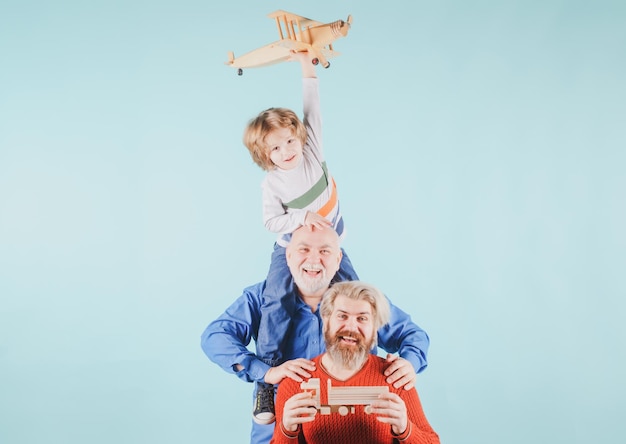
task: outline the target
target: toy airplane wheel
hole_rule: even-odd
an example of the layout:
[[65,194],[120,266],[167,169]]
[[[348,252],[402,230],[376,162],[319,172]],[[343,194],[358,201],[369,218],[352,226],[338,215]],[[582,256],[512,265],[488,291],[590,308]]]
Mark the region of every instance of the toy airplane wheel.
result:
[[240,76],[244,75],[243,74],[243,69],[239,68],[238,67],[237,74]]
[[318,58],[314,58],[313,60],[312,58],[312,63],[313,65],[317,65],[319,64],[319,60]]

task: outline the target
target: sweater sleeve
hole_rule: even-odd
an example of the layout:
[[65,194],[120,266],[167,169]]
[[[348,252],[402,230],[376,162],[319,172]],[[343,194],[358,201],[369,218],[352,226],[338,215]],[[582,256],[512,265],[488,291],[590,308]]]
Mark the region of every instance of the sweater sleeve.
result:
[[406,444],[439,444],[440,442],[438,435],[432,428],[424,414],[420,400],[416,390],[405,390],[401,389],[396,392],[403,400],[407,408],[408,422],[407,429],[400,435],[393,435],[398,442]]

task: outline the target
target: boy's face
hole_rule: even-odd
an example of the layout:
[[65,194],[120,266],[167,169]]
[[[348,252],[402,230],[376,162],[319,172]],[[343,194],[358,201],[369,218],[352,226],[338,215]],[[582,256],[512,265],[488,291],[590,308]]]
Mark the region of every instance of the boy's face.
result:
[[289,170],[298,166],[301,160],[303,150],[302,143],[295,136],[290,128],[281,128],[271,131],[265,138],[265,142],[268,146],[270,158],[274,165],[283,170]]

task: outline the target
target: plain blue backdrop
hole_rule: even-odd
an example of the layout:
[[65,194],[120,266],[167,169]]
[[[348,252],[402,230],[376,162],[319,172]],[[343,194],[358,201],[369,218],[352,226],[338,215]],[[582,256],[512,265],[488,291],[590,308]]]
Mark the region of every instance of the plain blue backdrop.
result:
[[228,50],[241,54],[276,39],[276,25],[265,15],[280,8],[324,22],[354,16],[351,34],[334,45],[342,53],[327,70],[319,69],[327,160],[338,183],[348,234],[344,245],[362,279],[379,287],[431,334],[430,365],[417,382],[427,416],[445,444],[622,443],[625,386],[626,155],[626,5],[621,1],[299,1],[54,1],[4,0],[0,7],[0,436],[2,444],[75,443],[181,443],[248,442],[252,387],[227,374],[206,359],[199,346],[200,333],[248,285],[265,278],[274,237],[261,226],[260,171],[240,142],[246,120],[272,105],[300,109],[300,70],[294,63],[247,71],[240,78],[225,64]]

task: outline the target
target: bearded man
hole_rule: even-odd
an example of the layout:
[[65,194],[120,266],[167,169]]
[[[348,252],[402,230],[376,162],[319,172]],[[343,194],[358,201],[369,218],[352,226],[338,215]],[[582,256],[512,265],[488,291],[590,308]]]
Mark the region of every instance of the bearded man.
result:
[[[359,393],[365,386],[387,387],[385,371],[389,364],[387,360],[370,353],[376,346],[377,331],[390,321],[390,307],[384,295],[374,287],[357,281],[334,284],[324,295],[320,308],[322,318],[326,352],[313,359],[316,369],[310,372],[312,377],[322,381],[316,388],[320,393],[303,390],[301,384],[291,379],[286,379],[279,385],[276,403],[277,425],[271,442],[277,444],[305,443],[310,444],[364,444],[390,444],[398,442],[428,444],[439,444],[439,438],[426,419],[416,389],[407,390],[390,386],[368,405],[355,405],[352,413],[347,409],[342,414],[330,409],[328,387],[359,387]],[[326,411],[321,410],[320,404],[326,404]]]
[[[326,351],[321,318],[318,308],[324,293],[329,287],[343,257],[336,231],[331,228],[302,227],[294,231],[284,253],[293,279],[287,282],[285,306],[290,315],[290,326],[281,351],[285,362],[273,368],[248,349],[250,342],[258,337],[263,293],[266,283],[262,282],[245,289],[243,294],[232,303],[222,315],[208,325],[201,337],[201,346],[206,355],[228,373],[234,374],[246,382],[263,382],[276,385],[284,379],[291,379],[299,383],[310,376],[318,364],[310,359]],[[390,322],[378,331],[378,345],[388,353],[387,361],[389,365],[385,370],[386,382],[397,388],[413,389],[417,373],[425,370],[429,338],[425,331],[413,322],[408,314],[390,304]],[[274,424],[262,425],[253,422],[250,440],[251,444],[268,444],[274,432]],[[274,396],[266,401],[274,403]]]

